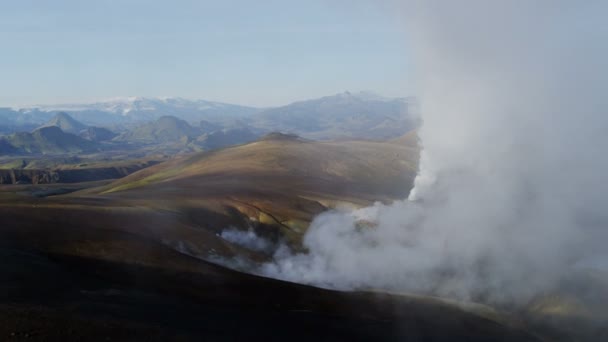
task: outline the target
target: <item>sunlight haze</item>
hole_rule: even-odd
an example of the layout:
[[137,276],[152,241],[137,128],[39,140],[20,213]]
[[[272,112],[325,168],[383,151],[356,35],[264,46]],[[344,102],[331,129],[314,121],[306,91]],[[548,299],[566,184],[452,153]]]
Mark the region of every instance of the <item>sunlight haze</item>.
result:
[[392,14],[389,7],[373,1],[316,1],[296,2],[268,1],[149,1],[137,0],[115,1],[61,1],[3,1],[0,13],[0,42],[3,51],[12,52],[0,54],[0,73],[7,82],[0,82],[0,106],[16,106],[97,101],[120,96],[172,96],[219,101],[255,106],[273,106],[344,91],[372,90],[388,96],[409,96],[405,78],[407,70],[402,29],[397,16]]

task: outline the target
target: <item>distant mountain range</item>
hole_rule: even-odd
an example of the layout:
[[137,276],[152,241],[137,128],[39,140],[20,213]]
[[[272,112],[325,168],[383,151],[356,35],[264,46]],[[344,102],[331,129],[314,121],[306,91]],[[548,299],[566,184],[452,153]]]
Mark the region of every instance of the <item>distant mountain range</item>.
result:
[[259,138],[261,134],[253,132],[248,126],[231,123],[228,128],[213,125],[203,121],[200,126],[192,126],[186,121],[173,116],[163,116],[153,121],[141,123],[118,134],[111,130],[102,127],[88,126],[76,120],[66,113],[60,112],[43,125],[31,132],[17,132],[0,137],[0,155],[57,154],[75,153],[108,150],[129,150],[134,151],[140,148],[151,148],[160,151],[168,151],[187,152],[213,149],[250,142]]
[[173,116],[163,116],[154,121],[148,122],[141,125],[121,134],[116,140],[123,141],[127,141],[145,143],[157,143],[176,142],[182,140],[185,142],[194,138],[201,134],[199,130],[189,125],[186,121]]
[[306,138],[326,140],[331,139],[350,139],[354,138],[377,139],[385,139],[397,137],[419,126],[419,119],[415,112],[415,99],[397,98],[387,98],[366,92],[355,93],[345,92],[332,96],[324,97],[317,99],[292,103],[286,106],[269,109],[254,114],[249,120],[252,126],[265,131],[277,131],[293,133]]
[[31,109],[46,112],[67,112],[80,121],[94,125],[109,125],[122,122],[137,122],[154,120],[167,115],[175,116],[190,122],[198,122],[202,120],[221,121],[227,119],[245,117],[260,110],[256,108],[243,106],[203,100],[191,100],[180,98],[163,98],[127,97],[89,104],[69,104],[45,106],[38,106]]
[[241,126],[233,125],[227,128],[223,128],[220,126],[211,127],[205,123],[197,127],[192,126],[185,121],[173,116],[164,116],[156,120],[145,123],[121,134],[114,141],[145,144],[155,144],[178,143],[185,145],[192,145],[200,148],[211,149],[249,142],[258,139],[260,135],[253,132],[246,126]]
[[27,132],[18,132],[5,137],[0,138],[0,154],[57,154],[82,152],[95,150],[96,145],[92,142],[73,134],[64,132],[58,126],[40,127],[31,133]]
[[[418,126],[419,122],[416,112],[416,101],[412,98],[388,98],[367,92],[350,93],[345,92],[336,95],[296,102],[285,106],[264,109],[202,100],[189,100],[181,98],[148,98],[140,97],[122,98],[89,104],[71,104],[44,106],[17,109],[0,108],[0,134],[7,134],[20,131],[29,131],[41,126],[58,126],[65,132],[78,134],[89,126],[105,127],[134,139],[142,135],[154,135],[152,126],[141,125],[169,116],[182,120],[197,132],[179,135],[193,137],[197,136],[200,130],[208,134],[221,130],[232,129],[247,129],[259,134],[277,131],[297,134],[306,138],[326,140],[360,138],[381,140],[398,137]],[[181,123],[181,130],[190,130]],[[69,121],[64,115],[70,116],[74,121]],[[58,117],[57,113],[65,113]],[[155,135],[162,135],[160,131]]]

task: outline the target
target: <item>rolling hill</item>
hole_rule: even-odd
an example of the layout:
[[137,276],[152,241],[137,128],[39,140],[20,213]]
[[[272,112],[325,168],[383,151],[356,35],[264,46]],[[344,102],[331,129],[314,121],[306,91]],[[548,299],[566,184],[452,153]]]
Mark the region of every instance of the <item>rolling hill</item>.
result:
[[[84,194],[99,194],[108,197],[156,207],[161,204],[165,209],[175,211],[192,218],[197,224],[216,233],[229,226],[242,228],[257,227],[261,233],[287,238],[297,245],[308,224],[314,216],[329,208],[341,205],[359,206],[371,204],[375,201],[389,201],[407,196],[416,173],[418,147],[398,144],[366,141],[316,142],[278,133],[248,144],[178,158],[144,169],[101,188],[87,190]],[[149,199],[154,198],[163,199],[160,203]],[[204,254],[209,251],[199,251]]]
[[[354,193],[354,189],[365,188],[392,192],[397,196],[406,195],[416,171],[417,149],[415,145],[365,141],[319,142],[303,139],[297,136],[279,133],[272,133],[263,137],[258,141],[249,144],[207,153],[200,153],[161,164],[143,173],[135,174],[119,182],[121,187],[137,188],[143,183],[157,186],[169,181],[202,177],[214,174],[234,175],[261,172],[270,175],[297,177],[301,176],[339,182],[352,182],[355,187],[348,190]],[[388,184],[403,184],[402,190]]]

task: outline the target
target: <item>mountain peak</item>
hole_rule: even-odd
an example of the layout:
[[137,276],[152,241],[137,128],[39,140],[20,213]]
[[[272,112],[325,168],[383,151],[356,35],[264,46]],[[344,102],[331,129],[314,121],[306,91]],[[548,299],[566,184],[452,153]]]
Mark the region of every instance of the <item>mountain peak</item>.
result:
[[356,92],[344,91],[344,92],[334,95],[334,97],[345,99],[346,98],[351,98],[360,100],[365,101],[384,101],[393,100],[390,98],[388,98],[371,91],[360,91]]
[[76,134],[85,129],[87,126],[78,121],[73,118],[68,114],[64,112],[58,112],[54,117],[40,128],[51,127],[55,126],[59,128],[65,132]]

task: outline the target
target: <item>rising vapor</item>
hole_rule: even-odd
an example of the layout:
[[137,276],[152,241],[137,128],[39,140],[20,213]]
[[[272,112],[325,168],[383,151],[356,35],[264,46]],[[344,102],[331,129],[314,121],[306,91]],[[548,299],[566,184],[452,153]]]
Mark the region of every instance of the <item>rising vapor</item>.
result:
[[324,213],[315,219],[303,240],[308,253],[293,253],[283,248],[276,253],[274,262],[263,265],[262,273],[277,278],[335,288],[379,288],[490,302],[519,302],[548,289],[581,260],[598,259],[607,239],[608,211],[606,207],[608,160],[605,150],[608,145],[608,99],[605,88],[608,32],[605,2],[531,1],[420,1],[401,7],[409,36],[407,41],[412,54],[424,123],[419,132],[422,149],[418,175],[409,199],[389,205],[380,204],[354,211],[335,211]]

